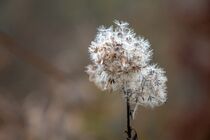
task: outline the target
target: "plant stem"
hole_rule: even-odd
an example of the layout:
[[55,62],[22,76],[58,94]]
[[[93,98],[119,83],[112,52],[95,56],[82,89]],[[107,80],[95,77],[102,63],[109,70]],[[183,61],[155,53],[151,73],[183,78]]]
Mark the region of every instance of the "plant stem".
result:
[[131,138],[131,132],[132,130],[130,124],[131,111],[130,107],[129,98],[128,96],[126,101],[127,109],[127,140],[130,140]]

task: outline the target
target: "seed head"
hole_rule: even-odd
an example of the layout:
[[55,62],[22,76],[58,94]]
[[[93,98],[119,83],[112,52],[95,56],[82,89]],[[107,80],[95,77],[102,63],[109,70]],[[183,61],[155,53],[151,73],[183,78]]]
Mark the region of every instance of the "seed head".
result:
[[115,27],[112,26],[108,28],[102,26],[98,28],[98,32],[94,41],[92,41],[89,50],[91,60],[92,64],[88,66],[86,71],[89,75],[89,79],[93,82],[102,90],[117,91],[123,94],[125,97],[130,98],[131,103],[140,104],[146,106],[156,106],[161,104],[166,101],[166,88],[165,83],[167,79],[164,74],[164,71],[155,65],[150,65],[151,55],[152,57],[152,51],[150,48],[150,43],[142,37],[136,35],[131,28],[128,27],[129,24],[127,22],[123,22],[115,21]]

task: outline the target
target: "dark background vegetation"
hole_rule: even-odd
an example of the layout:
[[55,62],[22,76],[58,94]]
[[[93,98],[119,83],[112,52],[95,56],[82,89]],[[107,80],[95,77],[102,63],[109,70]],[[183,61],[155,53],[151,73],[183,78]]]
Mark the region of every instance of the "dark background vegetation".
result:
[[85,66],[90,62],[88,54],[88,46],[93,39],[96,33],[96,28],[100,25],[111,25],[114,19],[124,20],[130,23],[136,33],[144,36],[149,39],[154,50],[154,62],[157,63],[167,71],[168,83],[168,102],[163,106],[153,109],[147,109],[140,107],[138,111],[133,125],[137,130],[141,140],[210,140],[210,4],[209,0],[0,0],[0,140],[116,140],[125,139],[123,132],[126,127],[125,103],[119,94],[112,94],[99,91],[94,84],[89,82],[87,74],[85,72]]

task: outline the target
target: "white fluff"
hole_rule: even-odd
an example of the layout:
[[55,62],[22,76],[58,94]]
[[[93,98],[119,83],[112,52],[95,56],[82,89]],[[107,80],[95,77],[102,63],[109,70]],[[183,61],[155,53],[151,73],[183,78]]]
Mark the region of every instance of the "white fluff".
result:
[[154,107],[162,104],[167,101],[166,84],[167,79],[163,70],[159,68],[155,65],[151,65],[150,62],[152,55],[152,51],[150,47],[150,43],[142,37],[136,35],[131,28],[128,27],[129,24],[127,22],[123,22],[115,21],[115,28],[112,27],[106,28],[103,26],[99,27],[95,40],[91,42],[89,49],[90,56],[92,63],[91,65],[87,66],[87,72],[89,76],[90,81],[94,82],[101,90],[116,91],[123,93],[124,97],[129,98],[131,103],[139,105]]

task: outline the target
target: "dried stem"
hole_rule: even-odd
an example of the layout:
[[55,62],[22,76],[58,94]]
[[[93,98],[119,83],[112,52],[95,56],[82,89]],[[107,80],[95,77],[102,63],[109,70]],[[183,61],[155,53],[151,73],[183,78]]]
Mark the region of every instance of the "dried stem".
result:
[[[127,140],[138,140],[138,137],[136,132],[135,129],[134,130],[131,126],[131,119],[133,119],[133,114],[135,110],[136,109],[132,110],[131,107],[128,93],[124,88],[123,91],[124,89],[124,94],[127,95],[126,100],[126,106],[127,110],[126,108],[127,114],[127,130],[125,131],[127,135]],[[133,135],[132,133],[133,131]]]
[[130,124],[131,112],[129,100],[129,98],[128,96],[126,101],[127,109],[127,131],[126,129],[127,136],[127,140],[131,140],[131,133],[132,129]]

